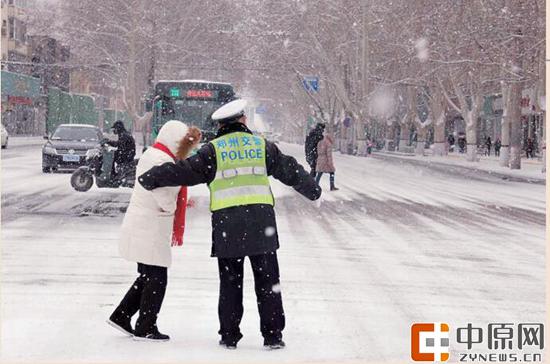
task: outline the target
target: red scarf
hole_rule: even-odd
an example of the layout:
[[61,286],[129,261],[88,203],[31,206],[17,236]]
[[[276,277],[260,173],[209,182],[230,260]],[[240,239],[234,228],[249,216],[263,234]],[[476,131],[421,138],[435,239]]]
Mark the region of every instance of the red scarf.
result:
[[[177,199],[177,207],[175,212],[173,224],[172,239],[172,246],[183,246],[183,238],[185,227],[185,221],[187,201],[187,186],[182,186],[179,192]],[[174,154],[162,143],[156,142],[152,147],[159,150],[163,151],[175,160],[177,159]]]

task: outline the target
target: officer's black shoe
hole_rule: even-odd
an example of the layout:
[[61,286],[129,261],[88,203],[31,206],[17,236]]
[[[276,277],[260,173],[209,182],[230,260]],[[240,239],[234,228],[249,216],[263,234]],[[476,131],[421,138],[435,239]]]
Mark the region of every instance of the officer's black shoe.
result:
[[151,332],[143,334],[139,333],[134,333],[134,340],[137,341],[147,341],[158,342],[162,342],[170,340],[170,336],[163,334],[158,331],[158,329],[154,328]]
[[277,340],[273,341],[264,340],[264,348],[266,348],[268,350],[274,350],[281,349],[285,347],[285,342],[281,340]]
[[114,314],[110,316],[110,317],[106,322],[111,326],[119,331],[124,334],[131,337],[134,333],[132,328],[130,319],[124,320],[118,319]]
[[233,341],[226,341],[223,339],[222,338],[219,342],[220,347],[221,346],[224,346],[226,349],[233,350],[237,349],[237,343]]

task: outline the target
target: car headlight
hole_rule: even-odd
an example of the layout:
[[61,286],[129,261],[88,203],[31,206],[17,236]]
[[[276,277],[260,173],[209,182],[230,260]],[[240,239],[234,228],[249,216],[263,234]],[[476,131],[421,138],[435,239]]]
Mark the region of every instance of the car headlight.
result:
[[53,155],[57,154],[57,152],[55,148],[50,146],[46,146],[43,148],[43,152],[46,154],[55,154]]
[[92,158],[96,156],[100,153],[99,149],[95,148],[91,149],[88,149],[86,153],[86,157],[87,159]]

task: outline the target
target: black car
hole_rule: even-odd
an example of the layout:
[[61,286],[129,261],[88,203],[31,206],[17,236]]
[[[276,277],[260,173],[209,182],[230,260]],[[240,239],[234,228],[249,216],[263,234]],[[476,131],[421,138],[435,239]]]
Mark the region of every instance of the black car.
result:
[[61,169],[75,169],[85,164],[86,156],[88,150],[97,149],[103,137],[101,130],[97,126],[82,124],[60,124],[50,137],[44,137],[48,140],[43,147],[42,152],[42,169],[44,173]]

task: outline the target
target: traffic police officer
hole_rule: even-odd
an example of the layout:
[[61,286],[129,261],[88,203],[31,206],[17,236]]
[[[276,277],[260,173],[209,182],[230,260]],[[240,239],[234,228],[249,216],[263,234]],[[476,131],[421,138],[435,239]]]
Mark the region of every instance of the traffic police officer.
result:
[[210,190],[210,209],[212,213],[212,256],[217,257],[220,280],[220,292],[218,309],[221,339],[219,344],[233,350],[242,336],[239,327],[243,312],[242,299],[244,258],[248,256],[253,270],[260,322],[265,348],[276,349],[284,347],[282,337],[285,321],[279,282],[279,271],[276,251],[279,247],[273,197],[267,176],[272,176],[311,200],[320,198],[321,190],[314,180],[294,158],[283,154],[275,144],[253,134],[247,127],[244,111],[246,104],[245,100],[235,100],[218,109],[211,117],[220,124],[216,138],[199,149],[195,155],[185,160],[154,167],[138,178],[139,183],[146,189],[151,190],[159,187],[184,185],[189,186],[206,183]]

